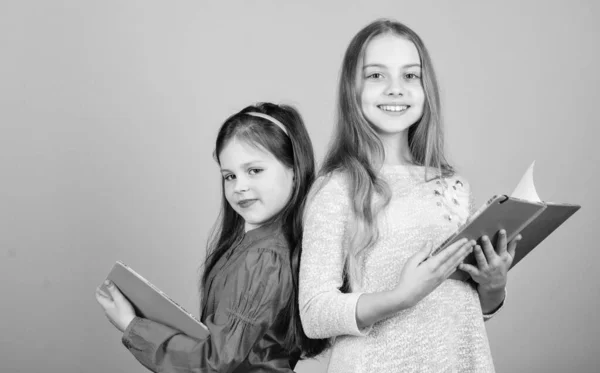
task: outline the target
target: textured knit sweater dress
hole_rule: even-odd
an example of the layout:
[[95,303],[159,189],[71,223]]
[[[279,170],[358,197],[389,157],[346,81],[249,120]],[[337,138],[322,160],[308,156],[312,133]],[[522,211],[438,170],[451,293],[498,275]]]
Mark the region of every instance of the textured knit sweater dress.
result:
[[425,181],[423,166],[392,166],[384,165],[379,175],[388,182],[392,193],[391,203],[378,215],[379,240],[367,252],[361,267],[364,278],[360,292],[342,293],[345,242],[349,234],[348,225],[351,212],[348,181],[340,172],[318,180],[315,186],[317,192],[310,201],[306,213],[300,273],[299,301],[301,318],[306,334],[312,338],[326,338],[335,337],[328,369],[329,373],[458,372],[495,372],[484,323],[491,315],[483,315],[477,291],[471,283],[448,279],[413,307],[402,311],[367,328],[359,330],[356,320],[356,305],[360,294],[390,290],[397,286],[401,270],[406,261],[429,241],[439,244],[469,217],[470,209],[470,191],[467,182],[460,176]]

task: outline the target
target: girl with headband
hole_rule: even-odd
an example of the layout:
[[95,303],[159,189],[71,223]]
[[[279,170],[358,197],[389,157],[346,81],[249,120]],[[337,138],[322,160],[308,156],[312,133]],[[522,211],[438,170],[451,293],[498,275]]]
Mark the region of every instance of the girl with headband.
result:
[[201,280],[202,305],[201,320],[211,332],[205,340],[196,340],[164,325],[136,316],[130,304],[113,284],[108,284],[109,295],[98,288],[95,296],[111,322],[123,333],[122,342],[141,364],[155,372],[292,372],[299,358],[313,356],[323,349],[325,341],[311,340],[306,337],[301,326],[297,305],[298,268],[303,230],[301,222],[306,195],[314,179],[314,157],[311,141],[300,114],[290,106],[263,103],[245,108],[225,121],[218,133],[214,155],[221,171],[223,199],[218,222],[208,247],[204,273]]

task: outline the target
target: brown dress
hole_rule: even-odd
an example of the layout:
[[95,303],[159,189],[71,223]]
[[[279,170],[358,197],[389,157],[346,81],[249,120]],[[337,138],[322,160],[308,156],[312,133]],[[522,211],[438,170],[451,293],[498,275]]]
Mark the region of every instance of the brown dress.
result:
[[282,323],[283,311],[292,293],[293,284],[289,256],[289,248],[279,224],[270,224],[247,232],[240,243],[220,258],[207,278],[201,321],[206,325],[211,335],[203,340],[194,339],[164,325],[137,316],[123,333],[122,342],[142,365],[155,372],[292,372],[300,356],[300,349],[288,350],[282,345],[289,325]]

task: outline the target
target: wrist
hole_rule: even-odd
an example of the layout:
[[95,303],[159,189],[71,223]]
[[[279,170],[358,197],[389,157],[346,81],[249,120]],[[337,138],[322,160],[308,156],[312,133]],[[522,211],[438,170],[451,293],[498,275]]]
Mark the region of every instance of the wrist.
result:
[[478,285],[477,289],[480,296],[484,296],[496,298],[499,297],[504,297],[505,289],[505,283],[504,285],[498,286],[482,285]]
[[394,313],[411,307],[415,304],[411,304],[410,297],[407,296],[405,292],[401,289],[397,288],[389,291],[392,302]]
[[369,327],[373,324],[396,313],[396,308],[397,298],[394,291],[380,291],[382,292],[366,293],[361,294],[356,305],[356,320],[359,330]]
[[135,318],[137,316],[133,315],[129,315],[124,318],[122,326],[123,327],[121,331],[124,333],[129,327]]
[[479,293],[480,302],[482,309],[483,315],[492,314],[501,307],[504,301],[506,295],[505,288],[500,289],[489,289],[485,290],[481,289],[478,289]]

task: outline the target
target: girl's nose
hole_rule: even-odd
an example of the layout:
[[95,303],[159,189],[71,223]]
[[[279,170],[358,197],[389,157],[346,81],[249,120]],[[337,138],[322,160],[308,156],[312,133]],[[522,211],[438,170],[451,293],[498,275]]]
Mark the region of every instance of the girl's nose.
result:
[[403,83],[398,79],[392,79],[389,84],[386,90],[386,94],[392,96],[403,96],[405,92],[405,89]]
[[249,189],[249,183],[247,179],[245,178],[237,178],[235,186],[234,191],[238,193],[242,193],[248,191]]

